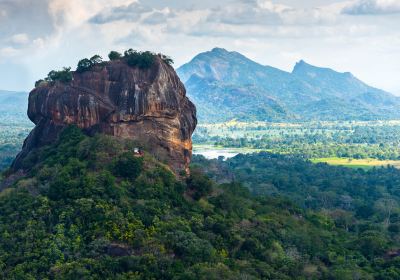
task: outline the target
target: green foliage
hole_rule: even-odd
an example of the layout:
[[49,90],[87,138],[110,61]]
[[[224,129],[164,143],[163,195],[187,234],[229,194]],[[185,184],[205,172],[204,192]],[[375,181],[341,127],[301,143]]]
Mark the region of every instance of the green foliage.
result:
[[73,78],[72,72],[70,67],[64,67],[63,70],[57,71],[54,70],[50,71],[45,81],[50,82],[61,81],[59,82],[67,83],[71,82]]
[[77,72],[82,73],[86,71],[89,71],[91,69],[92,65],[91,61],[89,59],[85,58],[81,60],[78,63],[77,69],[76,70]]
[[115,161],[113,165],[113,171],[115,175],[124,178],[132,179],[133,180],[137,178],[141,173],[143,168],[143,158],[136,158],[133,153],[124,153],[117,159]]
[[[298,204],[302,209],[309,211],[307,219],[317,227],[332,231],[339,228],[347,232],[352,237],[346,241],[346,247],[372,262],[385,256],[387,251],[399,248],[400,244],[398,237],[400,216],[399,197],[400,183],[400,170],[393,167],[374,168],[368,171],[361,169],[352,169],[321,164],[314,164],[301,156],[287,155],[279,155],[263,152],[258,154],[244,155],[239,155],[226,161],[215,160],[207,161],[200,157],[195,157],[194,161],[196,166],[200,166],[207,171],[208,175],[216,180],[223,181],[229,180],[234,176],[235,180],[243,182],[252,193],[258,196],[276,196],[283,197]],[[223,194],[213,201],[222,208],[237,213],[242,217],[246,217],[244,213],[237,210],[247,208],[235,202],[235,197],[224,198]],[[339,260],[337,256],[330,256],[330,262]],[[314,251],[317,245],[309,246],[308,252]],[[347,277],[351,272],[336,277]],[[338,239],[345,238],[340,233]],[[238,196],[244,197],[245,193]]]
[[98,55],[95,55],[91,57],[90,60],[91,61],[93,65],[101,64],[103,62],[102,57]]
[[[124,56],[120,53],[115,51],[111,51],[108,56],[110,60],[118,60],[123,58],[129,66],[133,67],[137,67],[141,69],[148,69],[153,65],[155,60],[157,56],[163,60],[166,64],[171,65],[175,62],[168,56],[161,54],[156,54],[149,51],[140,52],[130,49],[124,52]],[[42,79],[35,82],[35,87],[38,87],[44,83],[49,82],[60,81],[66,83],[72,81],[73,77],[70,67],[64,67],[63,70],[59,71],[54,70],[49,73],[47,77],[43,81]],[[94,66],[103,64],[103,60],[101,56],[97,55],[93,55],[90,59],[86,58],[80,60],[77,65],[76,72],[81,73],[92,70]]]
[[197,200],[198,200],[203,197],[209,195],[212,190],[213,184],[212,186],[212,181],[207,177],[201,173],[201,171],[197,169],[193,169],[190,176],[187,180],[187,185],[189,189],[193,192],[193,198]]
[[116,60],[118,60],[122,58],[122,54],[116,51],[111,51],[108,56],[111,61]]
[[94,66],[99,65],[103,63],[102,57],[98,55],[95,55],[89,59],[85,58],[79,61],[78,64],[76,71],[79,73],[84,73],[82,72],[90,71]]
[[158,54],[159,57],[167,64],[171,66],[174,64],[174,60],[170,57],[166,55],[162,54]]
[[46,82],[45,80],[41,79],[35,82],[35,88],[40,86],[41,85]]
[[156,54],[152,52],[148,51],[141,52],[131,49],[130,49],[124,52],[124,58],[127,64],[132,67],[137,67],[141,69],[147,69],[151,67],[154,63],[156,58],[159,57],[162,61],[171,66],[174,62],[171,57],[161,54]]
[[400,160],[400,141],[400,122],[396,121],[383,122],[379,121],[363,122],[318,122],[284,123],[277,124],[264,122],[247,123],[232,121],[227,123],[213,124],[199,124],[193,137],[196,144],[214,145],[229,148],[261,149],[281,154],[292,154],[304,156],[308,158],[326,158],[337,157],[342,158],[365,159],[372,158],[382,160]]
[[156,55],[154,53],[147,51],[143,52],[139,52],[132,49],[130,49],[124,52],[124,58],[129,66],[133,67],[137,67],[141,69],[147,69],[151,67],[154,63]]
[[[21,180],[11,189],[3,191],[0,195],[0,249],[1,277],[5,279],[350,279],[354,274],[363,279],[399,279],[399,259],[384,259],[385,252],[395,244],[383,231],[371,229],[375,224],[360,223],[353,231],[352,218],[348,221],[343,213],[332,215],[329,211],[301,208],[289,200],[275,196],[254,198],[240,183],[215,184],[195,168],[186,182],[177,181],[176,177],[155,160],[146,154],[143,159],[133,157],[134,143],[103,135],[87,138],[76,126],[65,129],[58,142],[40,151],[29,175]],[[256,162],[284,189],[291,189],[281,164],[279,172],[272,172],[268,164],[276,159],[249,162],[242,158],[245,173],[250,174],[247,181],[256,186],[258,177],[252,174]],[[308,168],[287,158],[276,158],[296,170]],[[316,186],[316,181],[309,177],[309,185]],[[396,217],[393,212],[390,221],[394,225]],[[323,166],[335,174],[336,168]],[[237,162],[226,162],[235,169]],[[293,176],[293,189],[298,180]],[[314,194],[306,187],[304,193]]]

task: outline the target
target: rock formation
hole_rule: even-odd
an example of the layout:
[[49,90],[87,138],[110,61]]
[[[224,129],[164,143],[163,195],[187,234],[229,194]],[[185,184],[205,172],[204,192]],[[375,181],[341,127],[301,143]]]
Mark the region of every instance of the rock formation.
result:
[[22,152],[18,155],[12,166],[15,171],[24,167],[24,160],[33,149],[55,142],[63,128],[69,125],[76,125],[89,134],[101,133],[134,140],[138,142],[158,159],[166,161],[176,173],[187,169],[192,156],[192,145],[191,136],[197,124],[195,105],[186,97],[186,90],[172,67],[156,56],[153,65],[147,69],[141,69],[129,66],[122,60],[111,61],[95,66],[90,70],[82,73],[73,72],[73,81],[67,83],[57,82],[43,83],[35,88],[30,94],[29,101],[28,116],[37,125],[25,141]]

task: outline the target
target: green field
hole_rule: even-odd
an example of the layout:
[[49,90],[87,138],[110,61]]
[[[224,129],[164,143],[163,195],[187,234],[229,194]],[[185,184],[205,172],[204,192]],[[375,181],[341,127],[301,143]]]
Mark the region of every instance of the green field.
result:
[[352,168],[356,168],[369,169],[376,167],[389,166],[387,165],[393,166],[397,168],[400,168],[400,161],[388,160],[365,159],[361,159],[341,158],[334,157],[330,158],[324,158],[312,159],[311,161],[314,163],[326,163],[330,165],[341,166]]

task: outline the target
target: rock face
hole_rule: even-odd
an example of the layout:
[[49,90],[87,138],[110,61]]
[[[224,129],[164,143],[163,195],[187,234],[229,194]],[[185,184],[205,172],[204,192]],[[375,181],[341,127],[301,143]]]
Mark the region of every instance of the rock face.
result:
[[24,142],[23,149],[14,162],[12,168],[16,170],[24,168],[24,160],[33,149],[55,142],[61,132],[67,125],[76,125],[89,134],[101,133],[134,140],[160,160],[166,161],[176,173],[188,169],[192,153],[192,145],[191,136],[197,124],[195,105],[186,97],[186,90],[172,67],[167,64],[157,56],[154,63],[149,69],[132,68],[120,60],[108,62],[83,73],[73,73],[73,81],[69,83],[56,82],[40,85],[31,92],[29,98],[28,116],[37,125]]

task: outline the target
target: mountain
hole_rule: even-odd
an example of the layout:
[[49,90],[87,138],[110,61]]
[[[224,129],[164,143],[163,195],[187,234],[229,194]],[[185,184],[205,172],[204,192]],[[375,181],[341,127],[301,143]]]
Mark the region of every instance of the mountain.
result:
[[31,127],[31,123],[26,117],[27,110],[28,106],[28,93],[24,92],[16,92],[10,91],[0,90],[0,126],[8,126],[12,125],[20,127]]
[[[140,158],[133,156],[135,143],[130,140],[100,134],[90,138],[75,126],[64,128],[56,142],[40,149],[30,171],[0,194],[0,258],[2,279],[184,279],[381,279],[395,279],[399,276],[397,250],[385,257],[385,253],[393,246],[389,237],[379,233],[373,224],[354,224],[354,218],[345,211],[334,212],[329,216],[326,209],[320,212],[300,208],[287,199],[276,197],[254,197],[237,182],[218,185],[193,168],[188,180],[178,181],[172,172],[147,152]],[[292,180],[285,178],[287,170],[278,170],[276,183],[285,186],[294,182],[300,185],[302,179]],[[325,202],[330,198],[329,193],[319,198]],[[299,162],[293,170],[302,170]]]
[[5,116],[10,116],[14,115],[16,118],[20,118],[22,113],[26,119],[26,115],[28,104],[28,93],[24,92],[16,92],[10,91],[0,90],[0,121],[4,120]]
[[[24,169],[35,159],[35,153],[38,148],[52,143],[58,139],[60,133],[66,126],[75,125],[92,135],[98,133],[109,134],[117,137],[135,140],[140,148],[146,148],[160,159],[165,161],[177,173],[187,170],[191,159],[192,147],[191,136],[197,124],[196,109],[192,102],[186,97],[185,89],[172,67],[159,56],[148,53],[133,53],[122,58],[106,62],[99,62],[85,68],[81,67],[75,72],[64,70],[60,72],[52,72],[53,80],[39,81],[29,97],[28,117],[36,126],[24,143],[23,149],[16,159],[12,166],[13,170]],[[146,60],[146,66],[137,64]]]
[[236,52],[231,52],[220,48],[216,48],[211,51],[199,54],[193,60],[177,69],[177,73],[186,86],[188,94],[197,106],[199,119],[204,122],[226,121],[231,119],[273,121],[296,120],[362,120],[395,119],[400,117],[400,98],[389,93],[369,86],[358,79],[350,73],[340,73],[328,68],[322,68],[310,65],[303,61],[298,62],[292,72],[286,72],[273,67],[261,65]]

